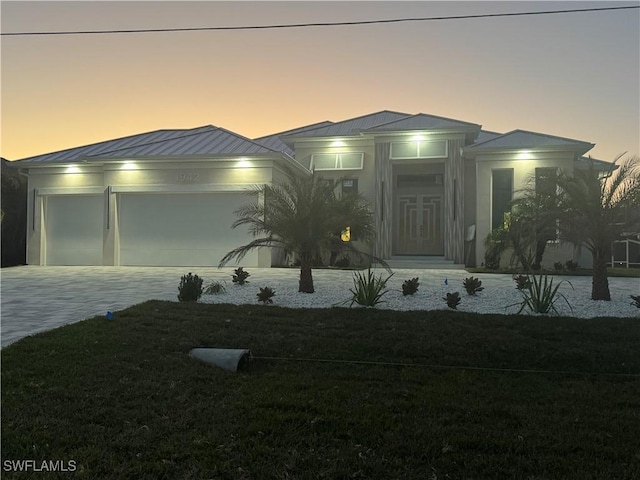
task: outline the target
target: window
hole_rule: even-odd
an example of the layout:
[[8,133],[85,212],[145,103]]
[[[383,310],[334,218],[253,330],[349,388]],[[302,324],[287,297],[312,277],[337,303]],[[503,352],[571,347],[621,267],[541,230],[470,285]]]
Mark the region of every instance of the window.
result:
[[[557,186],[557,168],[535,168],[535,191],[539,204],[543,209],[550,210],[554,208],[556,204]],[[538,228],[538,232],[539,238],[545,238],[547,242],[559,242],[559,223],[557,219],[551,223]]]
[[447,156],[447,142],[444,140],[440,141],[395,142],[391,143],[391,151],[390,158],[395,159],[424,158],[443,158]]
[[348,194],[357,194],[358,192],[358,179],[344,179],[341,183],[342,189],[342,193],[343,195]]
[[348,153],[332,153],[312,154],[312,169],[317,170],[362,170],[363,168],[364,153],[360,152],[352,152]]
[[548,197],[555,197],[556,193],[557,172],[557,168],[535,168],[535,191],[537,195]]
[[510,210],[510,203],[513,197],[513,169],[501,169],[492,171],[492,229],[503,228],[508,220],[508,214]]
[[443,174],[398,174],[396,179],[398,188],[432,186],[439,186],[443,185]]

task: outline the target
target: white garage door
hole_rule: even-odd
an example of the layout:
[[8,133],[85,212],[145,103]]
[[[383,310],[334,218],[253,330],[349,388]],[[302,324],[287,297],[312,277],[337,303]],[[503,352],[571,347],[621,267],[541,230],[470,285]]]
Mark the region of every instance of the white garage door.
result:
[[[120,193],[118,215],[119,221],[120,265],[155,266],[217,266],[222,257],[230,250],[247,243],[252,239],[245,228],[232,229],[231,225],[237,219],[233,212],[238,208],[252,201],[251,197],[243,193],[186,193]],[[239,264],[246,266],[258,266],[257,251],[248,254]]]
[[45,215],[46,241],[46,265],[103,265],[103,223],[104,197],[100,195],[52,195],[47,198]]

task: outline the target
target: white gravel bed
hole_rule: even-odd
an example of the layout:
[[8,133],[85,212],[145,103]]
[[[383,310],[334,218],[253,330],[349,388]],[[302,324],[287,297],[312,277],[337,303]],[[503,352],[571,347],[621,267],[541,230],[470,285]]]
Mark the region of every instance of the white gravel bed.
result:
[[[511,275],[487,274],[471,274],[462,270],[427,270],[397,269],[387,283],[388,291],[382,298],[384,302],[377,305],[377,309],[406,310],[444,310],[449,309],[443,299],[447,292],[460,292],[461,300],[457,310],[464,312],[514,314],[520,309],[522,295],[516,288]],[[241,286],[231,283],[232,269],[225,268],[202,276],[206,285],[214,281],[224,282],[226,293],[202,296],[200,302],[205,303],[258,304],[257,295],[260,287],[268,286],[275,290],[274,305],[295,308],[329,308],[335,306],[349,307],[354,271],[317,269],[313,271],[315,294],[298,293],[299,269],[271,269],[245,268],[251,275],[248,279],[249,283]],[[567,299],[559,298],[555,306],[561,315],[583,318],[606,316],[640,318],[640,309],[632,305],[631,295],[640,295],[640,279],[615,277],[609,278],[611,301],[591,301],[591,276],[553,276],[554,285],[562,281],[559,291]],[[466,294],[462,281],[470,275],[481,279],[484,290],[473,296]],[[401,286],[404,281],[419,276],[419,292],[409,296],[403,296]],[[386,278],[389,274],[383,269],[373,269],[374,274]]]

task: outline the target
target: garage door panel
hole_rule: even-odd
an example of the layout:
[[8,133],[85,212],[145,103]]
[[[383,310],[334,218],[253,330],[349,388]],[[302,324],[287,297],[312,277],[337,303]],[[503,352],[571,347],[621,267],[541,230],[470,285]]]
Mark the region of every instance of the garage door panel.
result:
[[56,195],[47,197],[46,214],[46,264],[51,265],[103,265],[103,214],[104,198],[100,196],[74,195]]
[[[120,259],[121,265],[207,266],[216,266],[224,255],[230,250],[249,241],[250,237],[245,228],[230,229],[236,218],[233,211],[255,199],[245,194],[235,193],[195,194],[122,194],[119,201]],[[257,266],[257,252],[253,252],[243,259],[242,265]]]

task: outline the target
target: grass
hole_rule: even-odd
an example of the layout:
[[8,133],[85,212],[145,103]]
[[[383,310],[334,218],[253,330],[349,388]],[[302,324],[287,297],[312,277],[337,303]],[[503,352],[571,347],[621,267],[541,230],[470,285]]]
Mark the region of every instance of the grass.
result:
[[[75,460],[79,468],[74,474],[4,473],[3,478],[170,479],[495,479],[631,479],[640,477],[640,448],[636,439],[640,424],[640,377],[606,375],[602,373],[640,374],[640,322],[632,318],[582,319],[467,314],[458,312],[398,312],[344,308],[299,310],[274,307],[191,304],[151,301],[116,313],[112,322],[98,317],[19,341],[2,350],[2,459]],[[195,361],[186,354],[192,347],[250,348],[255,356],[408,363],[414,367],[253,359],[247,372],[232,373]],[[440,365],[573,372],[577,373],[534,373],[448,368],[425,368],[416,365]]]
[[[608,277],[640,278],[640,268],[630,268],[608,267],[607,270]],[[485,267],[466,267],[465,270],[470,273],[507,274],[524,274],[528,273],[521,269],[509,268],[503,268],[495,270],[489,269]],[[575,271],[569,271],[565,269],[561,271],[557,271],[554,269],[545,269],[535,272],[537,274],[544,274],[558,276],[592,276],[592,270],[588,269],[580,268]]]

